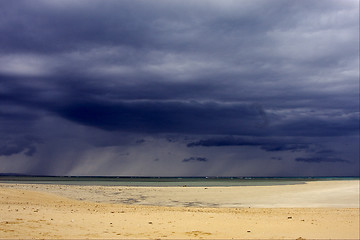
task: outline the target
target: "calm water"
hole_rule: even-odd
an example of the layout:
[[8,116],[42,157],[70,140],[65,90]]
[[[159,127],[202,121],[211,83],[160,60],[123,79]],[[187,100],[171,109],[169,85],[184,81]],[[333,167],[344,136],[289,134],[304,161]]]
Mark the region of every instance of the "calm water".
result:
[[27,176],[0,176],[0,183],[10,183],[33,184],[50,184],[73,185],[114,186],[151,186],[155,187],[160,186],[177,186],[200,187],[223,186],[260,186],[283,185],[303,184],[308,181],[320,181],[343,180],[359,180],[359,177],[326,177],[314,178],[306,177],[297,178],[293,177],[289,178],[255,177],[250,178],[234,177],[73,177],[49,177]]

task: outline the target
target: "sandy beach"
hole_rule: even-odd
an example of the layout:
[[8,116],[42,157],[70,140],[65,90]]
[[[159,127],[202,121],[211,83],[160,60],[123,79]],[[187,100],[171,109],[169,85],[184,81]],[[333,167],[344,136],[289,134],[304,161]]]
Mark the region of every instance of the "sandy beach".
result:
[[118,187],[29,184],[0,184],[0,239],[34,238],[59,239],[92,239],[96,238],[145,239],[299,239],[359,239],[359,180],[347,181],[315,181],[304,184],[271,186],[206,187]]

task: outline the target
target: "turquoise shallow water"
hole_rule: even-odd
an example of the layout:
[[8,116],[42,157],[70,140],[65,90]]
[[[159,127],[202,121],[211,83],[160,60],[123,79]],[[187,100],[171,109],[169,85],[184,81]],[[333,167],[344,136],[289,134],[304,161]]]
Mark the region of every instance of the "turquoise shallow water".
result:
[[303,184],[309,181],[320,181],[343,180],[359,180],[359,177],[319,177],[315,178],[311,177],[251,177],[243,178],[245,177],[82,177],[77,177],[73,176],[69,177],[60,176],[62,177],[26,176],[0,176],[0,183],[7,183],[30,184],[51,184],[70,185],[105,186],[145,186],[160,187],[183,186],[193,187],[232,186],[261,186],[284,185]]

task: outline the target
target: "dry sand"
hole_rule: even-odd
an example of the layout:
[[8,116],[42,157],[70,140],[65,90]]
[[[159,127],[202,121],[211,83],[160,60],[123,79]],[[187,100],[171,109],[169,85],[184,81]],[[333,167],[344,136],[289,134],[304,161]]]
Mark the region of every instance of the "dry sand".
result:
[[[296,239],[300,237],[307,239],[359,239],[359,180],[351,181],[319,181],[298,185],[235,187],[196,187],[191,188],[173,187],[117,187],[46,185],[28,185],[0,184],[0,238],[6,239],[31,238],[58,238],[73,239],[96,238],[157,239],[161,238],[178,239],[198,239],[202,238],[215,239]],[[207,206],[205,207],[182,207],[184,206]]]

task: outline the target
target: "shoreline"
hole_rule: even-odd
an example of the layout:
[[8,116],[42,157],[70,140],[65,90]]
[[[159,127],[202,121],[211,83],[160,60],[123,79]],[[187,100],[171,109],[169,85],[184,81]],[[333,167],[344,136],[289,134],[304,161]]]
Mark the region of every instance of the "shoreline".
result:
[[[34,238],[39,239],[97,239],[101,238],[112,239],[258,239],[333,239],[359,239],[359,207],[349,207],[349,203],[358,199],[358,190],[354,195],[353,190],[359,182],[350,182],[344,185],[334,181],[333,184],[309,184],[301,185],[304,192],[299,192],[298,185],[269,187],[246,187],[246,191],[255,191],[249,200],[261,197],[269,202],[273,196],[288,196],[296,192],[311,199],[302,199],[303,206],[299,201],[297,207],[280,207],[272,205],[264,208],[256,204],[250,207],[223,207],[220,202],[228,202],[227,197],[231,196],[235,198],[245,187],[211,188],[185,188],[179,187],[171,189],[145,187],[120,188],[102,187],[79,187],[69,186],[64,189],[62,185],[18,185],[0,184],[0,239]],[[183,207],[180,200],[177,206],[148,206],[140,203],[149,202],[157,197],[159,203],[170,196],[172,200],[177,199],[205,201],[210,196],[214,197],[206,202],[210,203],[216,200],[220,205],[215,207],[201,206]],[[343,192],[342,197],[335,200],[343,207],[304,207],[304,201],[308,203],[320,196],[327,200],[331,194]],[[89,198],[100,195],[105,200],[106,196],[112,198],[111,193],[120,192],[116,196],[122,195],[136,199],[140,196],[148,197],[134,204],[111,203],[105,201],[97,202],[102,198]],[[324,190],[317,197],[313,194],[320,189]],[[174,195],[177,190],[179,195]],[[165,191],[169,194],[164,196]],[[74,198],[84,198],[79,200]]]
[[0,183],[0,187],[13,188],[50,193],[66,197],[71,199],[102,203],[127,204],[141,205],[160,206],[201,207],[231,207],[235,208],[240,207],[276,208],[289,207],[319,207],[360,208],[360,180],[341,180],[339,181],[309,181],[304,184],[286,185],[262,186],[239,186],[217,187],[162,187],[122,186],[99,186],[77,185],[37,184],[22,184]]

